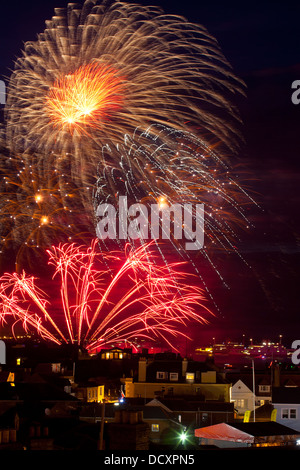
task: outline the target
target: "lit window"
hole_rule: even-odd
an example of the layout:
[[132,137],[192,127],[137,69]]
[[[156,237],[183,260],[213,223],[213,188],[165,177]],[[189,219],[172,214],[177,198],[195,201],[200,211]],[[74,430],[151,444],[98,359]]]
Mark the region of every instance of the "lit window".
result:
[[236,402],[236,406],[239,408],[245,408],[245,400],[243,399],[237,399]]
[[186,373],[186,380],[188,380],[193,381],[194,379],[195,374],[193,373]]
[[152,432],[159,432],[159,424],[152,424],[151,428]]

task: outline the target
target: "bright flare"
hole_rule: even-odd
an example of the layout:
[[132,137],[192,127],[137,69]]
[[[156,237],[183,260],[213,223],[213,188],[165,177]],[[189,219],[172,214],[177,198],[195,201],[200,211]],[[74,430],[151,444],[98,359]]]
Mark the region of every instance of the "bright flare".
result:
[[85,127],[101,127],[101,123],[104,119],[108,119],[113,111],[120,108],[122,104],[122,98],[123,86],[122,81],[118,76],[117,71],[110,67],[95,62],[80,67],[73,73],[60,78],[51,89],[46,99],[46,110],[50,118],[54,125],[63,128],[67,127],[72,134],[75,130],[86,132]]

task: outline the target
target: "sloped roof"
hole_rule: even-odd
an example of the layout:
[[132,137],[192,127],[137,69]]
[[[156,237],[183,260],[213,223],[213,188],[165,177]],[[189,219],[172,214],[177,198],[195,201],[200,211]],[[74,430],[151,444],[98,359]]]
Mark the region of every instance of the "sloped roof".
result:
[[237,442],[252,443],[255,441],[253,436],[234,427],[226,423],[221,423],[214,425],[195,429],[195,436],[201,438],[212,439],[217,440]]
[[299,434],[294,430],[276,422],[270,421],[266,422],[233,423],[221,423],[206,427],[195,429],[195,436],[201,438],[211,439],[234,442],[254,443],[256,437],[266,436],[293,435],[293,436]]
[[[124,410],[133,412],[142,411],[144,420],[145,419],[174,420],[174,417],[171,412],[169,412],[161,406],[150,405],[140,406],[120,405],[116,407],[113,403],[106,403],[105,406],[105,418],[114,418],[116,411],[120,411]],[[84,405],[80,411],[80,417],[84,418],[91,417],[100,417],[102,412],[102,404],[93,403]]]
[[164,404],[160,401],[155,398],[149,401],[149,402],[144,405],[147,406],[155,406],[163,408],[163,409],[169,413],[172,413],[172,410],[170,409]]
[[267,421],[265,422],[250,422],[246,423],[242,422],[234,423],[233,426],[241,431],[248,433],[253,436],[265,436],[288,435],[295,435],[300,434],[296,431],[275,421]]

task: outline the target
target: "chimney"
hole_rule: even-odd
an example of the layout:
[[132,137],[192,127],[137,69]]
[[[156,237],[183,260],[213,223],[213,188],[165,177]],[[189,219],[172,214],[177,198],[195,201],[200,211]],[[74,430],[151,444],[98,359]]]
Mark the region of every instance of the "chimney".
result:
[[185,377],[186,375],[187,368],[188,366],[188,362],[187,358],[184,358],[182,362],[182,376]]
[[279,364],[276,364],[274,368],[273,383],[273,387],[280,387],[280,368]]
[[146,358],[140,358],[138,365],[138,382],[146,382],[146,372],[147,362]]

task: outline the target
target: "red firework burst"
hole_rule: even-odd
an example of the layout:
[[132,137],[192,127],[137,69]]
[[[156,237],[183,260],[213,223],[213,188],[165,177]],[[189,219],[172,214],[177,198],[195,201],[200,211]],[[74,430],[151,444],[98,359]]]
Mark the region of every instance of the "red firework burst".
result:
[[[126,257],[122,260],[118,254],[109,254],[104,257],[97,249],[97,242],[95,239],[90,246],[79,246],[75,244],[63,244],[48,250],[50,264],[56,268],[52,279],[59,278],[61,309],[62,313],[58,315],[53,313],[50,303],[45,292],[38,288],[36,278],[22,273],[4,274],[0,279],[0,294],[1,302],[0,319],[4,323],[12,320],[12,330],[19,324],[26,331],[34,330],[43,338],[59,344],[66,343],[76,343],[92,351],[113,342],[132,341],[134,337],[140,339],[163,340],[173,348],[172,340],[181,335],[187,337],[184,331],[188,323],[192,321],[202,323],[207,321],[200,312],[209,312],[203,305],[204,298],[201,289],[185,281],[186,273],[179,267],[184,263],[176,263],[159,265],[150,249],[151,242],[136,249],[126,247]],[[113,267],[118,265],[114,273],[107,266]],[[50,282],[48,284],[53,298],[53,289]]]

